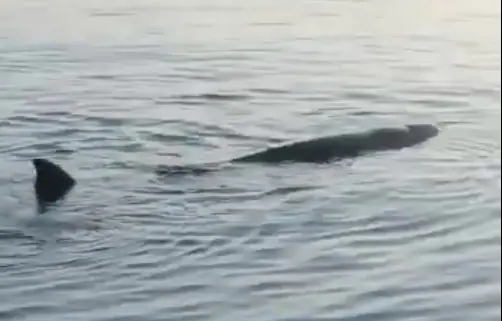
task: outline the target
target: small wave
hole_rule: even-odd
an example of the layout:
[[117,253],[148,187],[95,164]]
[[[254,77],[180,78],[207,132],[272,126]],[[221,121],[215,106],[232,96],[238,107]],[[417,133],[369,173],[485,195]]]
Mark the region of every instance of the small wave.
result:
[[32,157],[36,155],[40,156],[40,152],[46,155],[50,155],[51,153],[62,154],[71,154],[75,152],[75,150],[71,148],[64,147],[61,143],[57,142],[48,142],[46,143],[28,143],[20,144],[13,146],[4,147],[0,146],[0,153],[11,153],[19,157]]
[[108,127],[120,127],[128,124],[132,121],[130,119],[119,117],[104,116],[102,115],[98,116],[88,115],[78,115],[81,119],[82,121],[87,122],[97,123],[98,125]]
[[69,118],[74,116],[74,114],[68,111],[60,110],[52,110],[50,111],[43,111],[39,113],[39,115],[51,117],[60,117]]
[[285,187],[281,187],[273,189],[264,193],[265,196],[286,195],[298,192],[315,190],[321,188],[318,186],[289,186]]
[[249,90],[251,91],[250,92],[258,94],[271,94],[276,95],[285,94],[289,94],[291,93],[289,90],[273,88],[253,88]]
[[16,115],[11,117],[10,117],[6,120],[11,122],[28,123],[39,123],[41,118],[36,115]]
[[116,12],[98,11],[94,11],[90,13],[90,16],[95,17],[102,17],[106,18],[111,17],[126,17],[135,15],[135,13],[133,12]]
[[170,176],[193,175],[201,175],[216,171],[220,168],[215,168],[199,166],[177,165],[159,165],[155,170],[155,174],[162,176]]
[[341,97],[350,101],[357,101],[359,100],[371,102],[381,101],[385,98],[390,99],[377,93],[364,92],[360,91],[358,92],[346,92],[341,95]]
[[21,231],[19,230],[15,230],[9,229],[11,230],[4,229],[0,229],[0,241],[24,240],[33,240],[35,239],[31,236],[27,235]]
[[240,94],[233,94],[211,93],[203,93],[205,94],[184,95],[174,96],[174,98],[182,100],[189,100],[198,99],[212,101],[210,100],[223,101],[229,101],[246,100],[252,98],[248,95]]

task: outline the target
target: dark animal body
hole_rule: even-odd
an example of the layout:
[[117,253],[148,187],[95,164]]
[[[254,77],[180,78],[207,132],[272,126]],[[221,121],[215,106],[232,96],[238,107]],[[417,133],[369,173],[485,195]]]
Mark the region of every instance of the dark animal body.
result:
[[36,173],[35,184],[34,182],[35,195],[37,200],[39,213],[44,213],[50,205],[64,198],[73,188],[76,184],[75,179],[59,166],[45,159],[36,158],[32,160]]
[[[360,156],[368,153],[389,150],[396,150],[417,145],[437,135],[440,131],[433,125],[415,124],[399,128],[383,128],[360,133],[325,137],[292,143],[281,146],[269,148],[262,151],[229,160],[219,164],[230,163],[274,163],[291,162],[324,163],[334,160]],[[40,213],[46,212],[48,206],[64,198],[73,188],[76,184],[75,179],[59,166],[45,159],[36,158],[32,161],[36,171],[36,177],[34,187]],[[217,170],[210,167],[171,166],[166,172],[172,172],[186,174],[201,174]],[[157,174],[164,174],[163,170],[157,170]]]
[[436,126],[425,124],[416,124],[398,128],[382,128],[360,133],[348,134],[319,138],[291,143],[281,146],[269,148],[262,151],[231,160],[231,162],[258,162],[269,163],[294,162],[323,163],[338,159],[350,158],[360,156],[368,153],[389,150],[396,150],[417,145],[437,135],[439,131]]

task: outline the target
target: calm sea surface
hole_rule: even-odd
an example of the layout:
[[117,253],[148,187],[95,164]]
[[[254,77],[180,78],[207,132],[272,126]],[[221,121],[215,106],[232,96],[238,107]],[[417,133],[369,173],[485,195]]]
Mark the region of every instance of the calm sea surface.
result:
[[[112,1],[4,0],[0,2],[0,311],[0,320],[165,321],[290,321],[499,320],[501,304],[501,201],[501,83],[500,0],[433,0],[256,0],[116,0]],[[225,159],[288,141],[415,122],[440,124],[441,134],[423,145],[396,152],[386,152],[332,165],[248,165],[228,168],[205,175],[155,176],[156,165],[183,165]],[[42,216],[36,216],[32,185],[34,172],[29,159],[44,156],[64,166],[80,182],[61,206]]]

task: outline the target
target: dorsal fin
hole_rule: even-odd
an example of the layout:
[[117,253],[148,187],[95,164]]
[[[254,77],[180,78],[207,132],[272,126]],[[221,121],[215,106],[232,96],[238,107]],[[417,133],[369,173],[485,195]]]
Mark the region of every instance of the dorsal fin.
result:
[[45,212],[47,206],[64,198],[67,193],[74,187],[76,183],[75,179],[59,166],[46,159],[36,158],[32,160],[32,162],[35,168],[36,174],[34,185],[35,193],[39,208],[39,212],[41,213]]

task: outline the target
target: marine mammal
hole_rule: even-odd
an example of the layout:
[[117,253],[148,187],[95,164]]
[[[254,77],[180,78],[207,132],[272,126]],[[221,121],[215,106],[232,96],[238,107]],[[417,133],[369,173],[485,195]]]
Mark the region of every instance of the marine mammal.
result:
[[184,166],[176,165],[159,165],[155,172],[160,175],[179,175],[192,174],[197,175],[217,171],[224,165],[229,165],[233,163],[264,163],[275,164],[287,162],[294,163],[327,163],[332,161],[358,157],[374,152],[400,149],[417,145],[426,141],[440,133],[438,127],[430,124],[411,124],[400,127],[391,127],[374,129],[356,133],[350,133],[311,139],[289,143],[279,146],[267,148],[263,150],[229,160],[206,164]]
[[49,206],[64,198],[73,188],[76,184],[76,180],[58,165],[46,159],[36,158],[31,160],[35,170],[34,190],[37,201],[39,214],[45,213]]
[[[417,145],[424,142],[437,135],[440,131],[436,126],[427,124],[413,124],[398,128],[381,128],[358,133],[324,137],[290,143],[285,145],[274,147],[223,162],[213,163],[211,168],[208,163],[205,167],[183,166],[168,166],[164,169],[160,168],[156,169],[157,174],[202,174],[218,170],[218,164],[231,163],[272,163],[291,162],[324,163],[337,159],[351,158],[374,152],[389,150],[396,150]],[[64,198],[73,188],[76,184],[76,180],[62,168],[58,165],[46,159],[36,158],[32,160],[36,172],[34,187],[40,213],[44,213],[48,206]]]
[[236,163],[251,162],[255,163],[259,162],[268,163],[294,162],[323,163],[336,159],[352,158],[373,152],[389,150],[396,150],[417,145],[439,134],[439,130],[436,126],[428,124],[411,124],[403,127],[381,128],[358,133],[346,134],[318,138],[291,143],[277,147],[273,147],[254,153],[230,160]]

